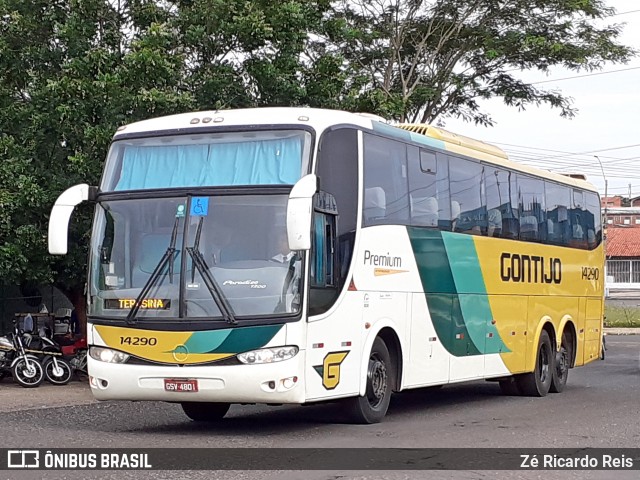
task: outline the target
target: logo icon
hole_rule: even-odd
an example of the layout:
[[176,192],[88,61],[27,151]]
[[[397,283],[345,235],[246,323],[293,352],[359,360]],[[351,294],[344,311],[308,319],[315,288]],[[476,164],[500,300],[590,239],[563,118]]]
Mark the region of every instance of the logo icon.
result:
[[331,390],[336,388],[340,381],[340,368],[341,364],[349,353],[349,351],[342,351],[338,352],[331,352],[326,355],[323,362],[323,365],[313,366],[314,370],[322,377],[323,381],[322,383],[325,389]]
[[39,468],[39,450],[8,450],[7,455],[7,464],[8,468]]

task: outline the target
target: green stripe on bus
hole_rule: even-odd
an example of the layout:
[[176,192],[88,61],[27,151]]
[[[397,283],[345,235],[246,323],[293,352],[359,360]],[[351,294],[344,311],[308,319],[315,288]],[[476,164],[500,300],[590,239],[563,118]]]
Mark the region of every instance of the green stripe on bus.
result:
[[199,331],[195,332],[190,336],[185,345],[189,352],[194,353],[227,353],[234,354],[264,347],[276,334],[282,327],[282,325],[266,325],[268,326],[237,327],[230,329],[207,331]]
[[279,325],[274,325],[247,327],[235,327],[221,345],[217,348],[206,353],[240,353],[261,348],[265,346],[280,330],[284,326],[281,324]]
[[[485,354],[506,352],[510,351],[502,341],[496,328],[492,323],[493,317],[473,236],[446,232],[442,232],[442,236],[459,298],[463,317],[471,338],[480,351]],[[487,342],[485,338],[489,337],[495,340]]]
[[456,287],[447,250],[440,231],[416,227],[407,227],[408,232],[433,325],[441,342],[447,351],[455,356],[477,355],[481,353],[468,330]]

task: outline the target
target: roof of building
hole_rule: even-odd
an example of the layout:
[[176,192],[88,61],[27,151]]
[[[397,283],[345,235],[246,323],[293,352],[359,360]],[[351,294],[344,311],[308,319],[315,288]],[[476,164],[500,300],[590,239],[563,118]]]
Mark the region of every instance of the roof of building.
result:
[[609,215],[640,215],[640,206],[636,207],[607,207],[605,212]]
[[609,257],[640,257],[640,228],[607,228],[606,249],[606,255]]

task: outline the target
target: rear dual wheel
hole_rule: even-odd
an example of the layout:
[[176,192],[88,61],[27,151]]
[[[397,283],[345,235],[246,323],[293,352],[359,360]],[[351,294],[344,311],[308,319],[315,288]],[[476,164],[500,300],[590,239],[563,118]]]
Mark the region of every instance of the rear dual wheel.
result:
[[516,377],[517,387],[522,394],[529,396],[536,396],[541,397],[546,395],[550,390],[555,367],[555,349],[553,349],[548,332],[542,329],[538,345],[535,368],[533,372],[520,375]]
[[556,353],[555,360],[555,367],[552,373],[552,380],[550,388],[550,391],[554,393],[559,393],[563,391],[567,382],[569,371],[573,357],[573,347],[572,338],[569,333],[565,331],[562,335],[560,350]]

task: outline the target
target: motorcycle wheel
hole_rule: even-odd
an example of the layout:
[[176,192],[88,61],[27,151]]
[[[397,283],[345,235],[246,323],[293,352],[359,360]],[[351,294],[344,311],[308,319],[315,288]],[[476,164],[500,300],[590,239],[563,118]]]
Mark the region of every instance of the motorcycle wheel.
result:
[[76,356],[75,363],[74,367],[78,380],[84,382],[88,381],[87,360],[87,351],[85,350],[80,352]]
[[12,368],[12,375],[14,380],[23,387],[30,388],[38,387],[44,381],[44,374],[42,366],[37,360],[29,359],[28,363],[23,357],[16,362]]
[[[55,385],[66,385],[71,379],[73,374],[73,370],[70,364],[65,359],[58,359],[54,362],[52,358],[46,360],[43,366],[45,377],[47,381]],[[55,367],[57,362],[57,368]]]

